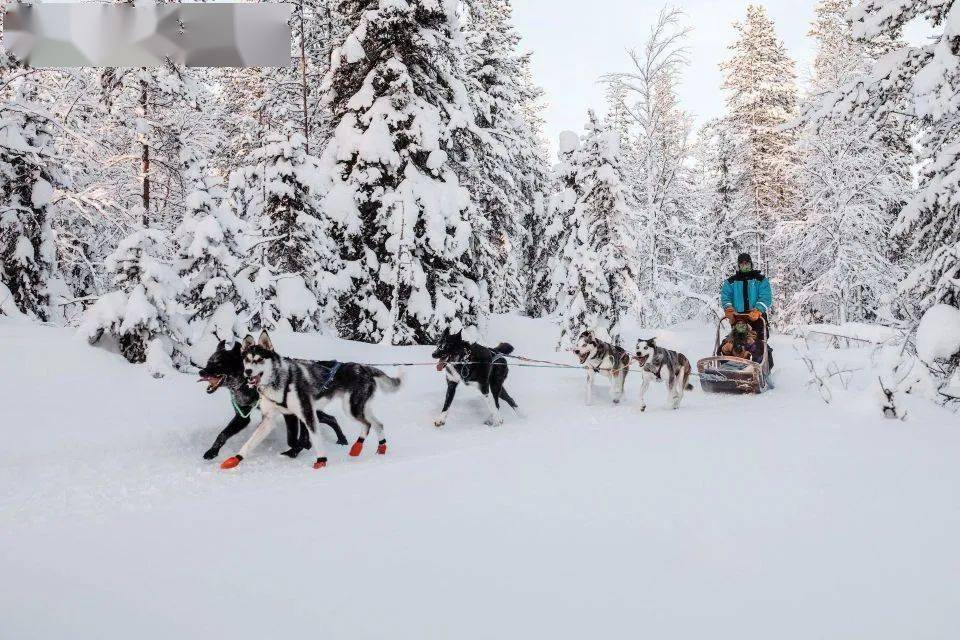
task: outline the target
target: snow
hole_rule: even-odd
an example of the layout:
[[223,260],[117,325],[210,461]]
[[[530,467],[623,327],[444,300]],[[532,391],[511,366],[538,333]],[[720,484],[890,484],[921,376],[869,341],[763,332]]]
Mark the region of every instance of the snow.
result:
[[560,154],[568,154],[577,150],[580,145],[580,136],[575,132],[567,130],[560,133],[559,140],[559,150]]
[[918,356],[926,363],[932,363],[938,360],[948,360],[960,353],[960,309],[944,304],[932,306],[924,315],[917,330],[916,345]]
[[53,192],[53,187],[48,181],[42,178],[38,178],[34,183],[31,192],[31,201],[34,208],[40,208],[49,204],[52,198]]
[[821,323],[812,323],[797,328],[798,335],[824,334],[879,344],[896,337],[896,330],[891,327],[859,322],[848,322],[840,325]]
[[[146,368],[72,338],[68,330],[0,320],[1,383],[5,413],[0,451],[0,614],[4,638],[195,638],[226,633],[235,639],[321,635],[337,638],[623,637],[807,640],[811,638],[936,639],[952,637],[960,622],[957,486],[960,482],[958,416],[910,396],[908,422],[885,420],[874,404],[825,405],[806,385],[807,374],[787,336],[777,336],[777,389],[758,397],[714,397],[691,391],[678,412],[666,410],[664,388],[656,385],[647,413],[637,412],[638,379],[628,377],[626,405],[614,407],[600,383],[595,407],[584,407],[583,375],[575,371],[511,368],[508,387],[523,409],[523,418],[506,410],[503,428],[484,427],[484,408],[475,390],[460,389],[444,430],[432,427],[446,385],[433,367],[409,368],[402,392],[374,402],[387,427],[390,453],[352,459],[329,443],[330,467],[315,473],[309,459],[287,460],[279,431],[237,470],[225,473],[200,457],[232,413],[224,390],[209,397],[193,376],[175,373],[154,380]],[[278,348],[295,356],[376,362],[429,361],[430,348],[366,345],[313,335],[277,333]],[[486,342],[512,341],[522,355],[569,362],[570,354],[556,353],[557,328],[548,322],[499,315],[491,319]],[[706,354],[714,339],[710,328],[692,327],[659,332],[660,339],[695,359]],[[868,361],[869,350],[827,351],[825,356]],[[352,441],[358,428],[331,405]],[[220,459],[235,452],[249,431],[227,444]]]

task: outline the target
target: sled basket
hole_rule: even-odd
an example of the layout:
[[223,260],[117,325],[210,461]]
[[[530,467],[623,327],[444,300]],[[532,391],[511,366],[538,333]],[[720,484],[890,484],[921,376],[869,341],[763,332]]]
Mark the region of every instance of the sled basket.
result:
[[769,365],[768,332],[764,327],[763,354],[763,361],[758,363],[751,360],[719,355],[721,343],[721,332],[726,318],[722,318],[718,324],[716,334],[714,350],[714,356],[698,360],[697,367],[702,389],[707,392],[720,393],[760,394],[768,388]]
[[765,390],[766,384],[763,368],[760,364],[743,359],[717,356],[701,359],[697,365],[701,386],[704,391],[712,393],[727,393],[758,394]]

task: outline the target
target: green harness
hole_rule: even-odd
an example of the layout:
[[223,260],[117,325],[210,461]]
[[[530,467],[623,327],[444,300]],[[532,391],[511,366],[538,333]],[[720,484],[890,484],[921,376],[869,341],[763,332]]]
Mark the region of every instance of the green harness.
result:
[[253,412],[259,405],[260,401],[259,396],[255,403],[245,415],[241,408],[238,404],[235,397],[234,393],[232,391],[230,392],[231,402],[237,415],[243,419],[248,419]]

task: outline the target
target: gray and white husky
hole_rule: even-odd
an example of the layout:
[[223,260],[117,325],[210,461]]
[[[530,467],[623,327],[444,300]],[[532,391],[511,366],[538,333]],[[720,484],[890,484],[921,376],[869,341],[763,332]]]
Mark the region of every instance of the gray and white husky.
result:
[[[263,420],[235,457],[225,460],[221,467],[227,469],[235,467],[256,448],[276,425],[275,417],[282,415],[296,415],[311,433],[316,431],[318,412],[334,399],[341,398],[346,411],[362,424],[361,434],[350,450],[350,456],[359,456],[371,428],[375,428],[380,438],[377,454],[386,454],[386,442],[383,423],[372,413],[370,402],[378,388],[393,393],[400,388],[402,380],[390,376],[377,368],[355,363],[341,363],[334,361],[313,361],[283,357],[277,354],[267,333],[263,331],[256,342],[249,334],[242,343],[244,374],[250,385],[258,390]],[[316,440],[318,448],[315,469],[326,467],[327,459],[321,445],[322,439]]]
[[646,340],[642,339],[637,342],[636,349],[636,358],[642,369],[643,381],[640,394],[641,406],[641,412],[646,410],[645,394],[653,380],[664,380],[663,376],[666,371],[666,384],[672,408],[677,409],[681,402],[685,391],[694,389],[689,380],[691,373],[691,365],[686,356],[678,352],[662,348],[656,345],[655,339]]
[[625,389],[625,381],[629,371],[630,357],[626,350],[618,346],[606,342],[597,338],[593,332],[589,330],[582,332],[573,351],[578,357],[581,363],[587,370],[587,405],[592,404],[594,378],[598,373],[610,379],[613,392],[613,401],[616,405],[622,400]]

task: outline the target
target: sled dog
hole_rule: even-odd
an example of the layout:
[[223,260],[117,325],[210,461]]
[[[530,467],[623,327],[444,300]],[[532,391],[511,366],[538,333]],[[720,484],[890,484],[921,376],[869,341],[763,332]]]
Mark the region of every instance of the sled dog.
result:
[[581,333],[577,343],[573,350],[580,360],[580,364],[587,368],[587,405],[592,404],[593,396],[594,377],[598,374],[610,378],[613,392],[613,403],[618,404],[624,396],[626,378],[629,370],[630,356],[626,350],[618,346],[603,341],[596,337],[593,331],[588,330]]
[[[386,443],[383,424],[373,413],[369,403],[378,389],[388,392],[398,391],[402,379],[389,376],[379,369],[355,363],[341,363],[334,361],[313,361],[283,357],[276,353],[268,333],[264,330],[256,341],[249,335],[244,339],[242,347],[244,374],[248,382],[259,394],[263,420],[236,456],[225,461],[221,466],[226,469],[235,467],[252,452],[274,427],[277,415],[294,415],[313,433],[316,429],[316,413],[336,398],[341,398],[347,411],[362,424],[361,434],[350,450],[351,457],[359,456],[371,428],[375,428],[380,438],[377,454],[386,454]],[[323,468],[328,463],[321,442],[318,438],[315,469]]]
[[[207,394],[213,394],[222,386],[231,393],[234,416],[218,436],[213,444],[203,455],[204,459],[211,460],[216,457],[226,441],[244,429],[251,421],[250,415],[258,404],[258,394],[255,388],[247,384],[244,374],[240,343],[236,341],[231,349],[226,349],[226,341],[220,341],[207,363],[199,372],[200,380],[207,383]],[[282,454],[295,459],[303,450],[312,448],[308,431],[301,428],[300,422],[292,415],[284,416],[286,425],[289,450]],[[334,417],[317,411],[318,422],[331,426],[336,435],[338,444],[348,444],[345,437]]]
[[636,344],[636,358],[642,369],[643,381],[640,394],[641,406],[641,412],[646,410],[645,395],[652,380],[663,380],[664,370],[667,376],[665,382],[668,391],[672,408],[677,409],[681,402],[685,391],[694,389],[689,380],[691,373],[691,365],[687,357],[680,353],[657,346],[654,339],[645,340],[641,339]]
[[512,345],[503,343],[492,349],[478,344],[463,341],[461,331],[453,335],[446,329],[431,357],[438,359],[437,370],[445,373],[447,382],[447,391],[442,411],[434,423],[437,428],[442,427],[446,422],[448,412],[459,384],[463,383],[470,386],[476,383],[491,413],[485,423],[492,426],[500,426],[503,422],[499,409],[501,398],[515,410],[519,409],[517,404],[503,386],[508,374],[508,365],[505,356],[511,354],[514,349]]

